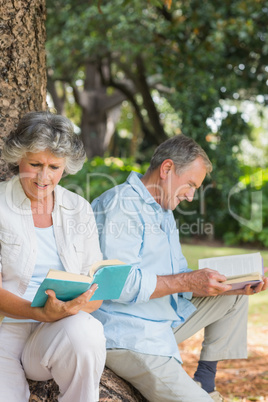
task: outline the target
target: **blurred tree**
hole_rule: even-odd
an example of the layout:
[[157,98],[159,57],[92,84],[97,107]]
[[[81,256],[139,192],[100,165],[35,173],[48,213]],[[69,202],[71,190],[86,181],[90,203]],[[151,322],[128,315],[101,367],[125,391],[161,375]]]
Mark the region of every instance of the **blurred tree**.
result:
[[[121,104],[124,99],[128,99],[133,105],[143,131],[153,144],[158,144],[167,138],[163,129],[156,106],[152,98],[151,89],[155,87],[154,83],[148,83],[143,55],[139,52],[145,43],[143,39],[145,32],[143,26],[136,25],[137,30],[134,34],[135,20],[140,18],[141,8],[137,0],[133,6],[137,7],[129,22],[131,12],[128,5],[123,2],[116,7],[110,1],[102,2],[100,14],[97,4],[88,6],[88,2],[67,2],[60,0],[56,3],[48,0],[48,21],[47,25],[48,35],[48,56],[49,74],[52,79],[66,81],[73,87],[76,98],[79,104],[83,100],[82,122],[81,126],[83,138],[92,137],[95,143],[104,141],[101,131],[107,124],[107,117],[109,112],[113,107]],[[136,34],[138,39],[140,29],[143,32],[138,44],[133,46],[133,38]],[[82,91],[77,89],[77,81],[81,83],[81,76],[83,83]],[[99,114],[100,123],[97,129],[94,122]],[[61,9],[61,13],[55,13],[55,7]],[[90,147],[87,152],[89,156],[93,156]],[[131,28],[127,27],[130,21]],[[106,142],[106,150],[109,142]],[[143,115],[146,110],[147,116]]]
[[[10,2],[1,0],[0,5],[1,12],[0,19],[0,33],[1,37],[0,44],[1,48],[0,71],[0,125],[1,129],[0,140],[0,150],[2,147],[2,138],[15,128],[17,122],[22,115],[32,110],[40,110],[46,108],[46,69],[45,46],[45,0],[39,0],[27,1],[15,0]],[[0,161],[0,180],[4,180],[7,175],[7,170],[3,162],[4,161]]]
[[[97,109],[90,107],[93,114],[101,116],[103,131],[107,125],[108,107],[104,111],[104,106],[110,97],[122,95],[132,107],[131,113],[139,122],[139,128],[135,125],[136,150],[140,161],[148,160],[154,148],[169,135],[182,132],[192,137],[206,150],[215,165],[212,175],[214,196],[206,199],[206,211],[215,227],[216,233],[222,233],[222,227],[229,223],[235,231],[238,223],[229,215],[226,198],[230,190],[237,182],[241,174],[237,157],[241,140],[249,136],[251,127],[247,123],[238,109],[226,109],[224,105],[249,99],[254,103],[259,94],[267,94],[268,64],[267,21],[268,9],[263,1],[249,0],[234,0],[230,1],[206,0],[201,3],[196,0],[173,1],[165,6],[162,1],[132,0],[102,0],[99,8],[95,2],[67,0],[48,0],[47,42],[49,72],[51,80],[67,82],[82,97],[86,90],[86,104],[93,103]],[[90,112],[89,107],[82,109],[82,135],[91,137],[89,144],[103,142],[103,137],[92,123],[94,130],[90,130]],[[168,113],[163,107],[162,98],[178,118],[172,121],[173,132],[167,132],[165,125]],[[89,75],[94,85],[85,89]],[[110,149],[116,150],[120,141],[116,139]],[[94,65],[94,73],[89,73],[88,65]],[[268,98],[264,96],[262,106],[267,104]],[[102,149],[103,153],[108,145],[108,140]]]
[[[118,0],[101,2],[101,8],[94,2],[67,0],[48,1],[48,46],[48,62],[51,79],[66,81],[77,91],[76,81],[83,79],[81,95],[87,107],[82,114],[82,132],[84,137],[91,136],[98,142],[98,132],[92,123],[92,132],[85,122],[89,119],[88,115],[100,112],[102,127],[108,124],[105,120],[113,103],[108,101],[109,97],[120,99],[119,93],[131,102],[139,120],[144,139],[143,146],[157,145],[166,138],[162,117],[152,94],[152,89],[157,89],[160,95],[165,97],[177,113],[181,120],[180,128],[209,147],[205,140],[206,136],[209,131],[206,122],[218,105],[220,99],[231,99],[235,96],[245,100],[267,90],[267,53],[266,30],[267,10],[262,2],[251,0],[239,0],[222,2],[209,0],[201,3],[193,0],[166,2],[171,8],[165,7],[161,1],[152,2],[137,0],[130,1]],[[103,94],[98,99],[97,92]],[[101,143],[104,135],[99,135]],[[88,103],[96,106],[89,108]],[[91,86],[88,85],[90,75]]]

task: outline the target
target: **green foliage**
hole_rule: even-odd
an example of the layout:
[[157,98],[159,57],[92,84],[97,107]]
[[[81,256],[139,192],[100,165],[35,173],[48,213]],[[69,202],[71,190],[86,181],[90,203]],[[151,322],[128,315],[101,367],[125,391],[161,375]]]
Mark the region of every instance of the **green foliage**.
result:
[[[257,251],[255,249],[232,247],[219,247],[211,246],[207,245],[207,246],[184,244],[182,242],[182,251],[187,260],[188,266],[192,269],[198,269],[198,259],[225,256],[239,254],[255,252]],[[265,267],[268,267],[268,250],[264,250],[266,251],[261,251],[261,255],[262,255]],[[268,275],[267,272],[266,276]]]
[[144,174],[148,167],[147,163],[141,166],[135,163],[130,159],[122,159],[110,157],[104,158],[96,157],[91,160],[86,162],[81,170],[75,175],[69,175],[61,179],[60,184],[66,188],[80,195],[91,202],[105,191],[125,181],[132,170],[136,171],[139,173]]
[[[242,99],[261,93],[265,93],[267,76],[266,66],[268,60],[266,23],[267,13],[261,2],[253,0],[236,0],[231,2],[209,1],[200,3],[195,0],[182,1],[173,1],[170,11],[161,6],[161,2],[150,2],[143,0],[134,0],[130,2],[119,0],[101,2],[101,14],[96,2],[65,0],[47,0],[47,35],[48,65],[53,71],[54,79],[74,81],[89,59],[94,60],[101,65],[106,64],[113,81],[121,81],[126,78],[136,87],[139,73],[135,59],[139,56],[143,60],[147,80],[153,79],[171,91],[163,93],[182,120],[181,129],[197,139],[207,134],[206,119],[213,114],[214,108],[218,106],[220,99],[233,99],[234,93]],[[138,94],[139,88],[135,88]]]
[[[147,128],[152,128],[152,105],[156,108],[166,132],[169,136],[181,132],[195,139],[207,151],[214,167],[206,194],[204,210],[200,211],[200,199],[182,207],[185,213],[179,213],[180,222],[194,223],[200,217],[214,226],[214,235],[229,242],[240,241],[257,241],[266,244],[266,229],[257,235],[240,226],[238,221],[232,217],[228,208],[228,200],[230,192],[243,175],[238,158],[241,140],[250,137],[252,127],[246,123],[241,111],[225,110],[226,105],[248,99],[254,102],[258,94],[267,94],[268,62],[267,31],[267,10],[262,1],[248,0],[219,1],[209,0],[202,2],[195,0],[173,1],[170,9],[163,6],[161,1],[133,0],[104,0],[100,3],[101,13],[96,2],[66,0],[47,0],[47,36],[48,67],[54,79],[70,83],[84,80],[86,65],[89,59],[97,64],[103,79],[109,77],[107,91],[127,81]],[[140,161],[148,161],[157,143],[157,130],[150,130],[154,134],[149,138],[144,128],[134,129],[135,112],[128,98],[128,106],[124,109],[117,129],[129,135],[116,137],[117,144],[109,147],[113,155],[126,156],[130,155]],[[245,197],[233,197],[234,208],[238,215],[247,216],[249,205]],[[145,103],[140,78],[141,72],[150,88],[152,103]],[[110,180],[97,180],[96,190],[92,179],[90,191],[94,194],[112,184]],[[85,168],[93,174],[95,168],[88,163]],[[110,175],[110,168],[97,166],[97,169],[105,169],[105,174]],[[142,60],[143,70],[139,69],[137,59]],[[209,120],[215,123],[212,130]],[[184,214],[195,210],[195,214]],[[75,110],[71,105],[70,113]],[[263,105],[267,103],[265,95]]]
[[[248,244],[252,244],[258,247],[264,247],[268,248],[268,170],[259,170],[255,171],[251,169],[251,172],[240,179],[240,183],[244,184],[235,196],[236,199],[233,204],[235,213],[244,220],[244,224],[240,223],[238,228],[235,232],[228,229],[224,235],[224,240],[227,245]],[[255,195],[255,202],[252,195]],[[254,214],[255,216],[256,222],[254,222]]]

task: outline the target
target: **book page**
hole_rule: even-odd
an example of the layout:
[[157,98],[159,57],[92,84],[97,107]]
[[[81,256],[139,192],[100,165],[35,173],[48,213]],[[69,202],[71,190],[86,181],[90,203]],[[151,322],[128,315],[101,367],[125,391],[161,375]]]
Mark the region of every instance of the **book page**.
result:
[[252,272],[258,272],[263,273],[263,269],[262,258],[260,253],[251,253],[253,254],[234,255],[230,256],[218,257],[203,259],[199,259],[199,269],[208,268],[214,269],[226,276],[232,276],[237,275],[248,274]]
[[125,265],[126,265],[125,263],[117,259],[109,259],[111,260],[106,260],[98,261],[92,264],[89,272],[89,276],[92,277],[93,277],[94,273],[99,269],[105,266]]
[[83,282],[90,283],[92,280],[86,275],[72,273],[65,271],[50,269],[46,277],[51,279],[64,280],[70,281]]

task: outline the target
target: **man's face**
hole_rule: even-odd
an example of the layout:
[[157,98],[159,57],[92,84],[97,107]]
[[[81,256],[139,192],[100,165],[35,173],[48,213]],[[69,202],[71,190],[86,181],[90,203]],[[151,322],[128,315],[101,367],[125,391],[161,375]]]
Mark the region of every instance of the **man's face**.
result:
[[160,187],[159,201],[156,201],[165,209],[174,210],[181,201],[186,200],[190,202],[193,200],[194,194],[196,189],[200,187],[206,175],[206,169],[202,158],[198,157],[181,175],[176,175],[175,165],[172,163],[170,168],[167,172],[165,178],[161,180]]

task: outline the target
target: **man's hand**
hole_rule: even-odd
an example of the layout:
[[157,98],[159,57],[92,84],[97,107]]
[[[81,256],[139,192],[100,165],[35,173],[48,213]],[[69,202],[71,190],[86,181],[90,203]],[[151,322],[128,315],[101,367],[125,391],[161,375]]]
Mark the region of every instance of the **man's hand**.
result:
[[194,296],[198,297],[213,296],[217,296],[231,289],[231,286],[222,284],[222,282],[226,280],[225,276],[220,274],[216,271],[211,269],[206,268],[204,269],[172,275],[162,276],[157,276],[157,285],[154,292],[151,296],[151,299],[165,296],[171,294],[187,292],[192,292]]
[[226,279],[226,277],[217,271],[207,268],[194,271],[188,273],[189,289],[190,292],[193,292],[193,296],[197,297],[218,296],[231,289],[231,285],[224,285],[223,283]]

